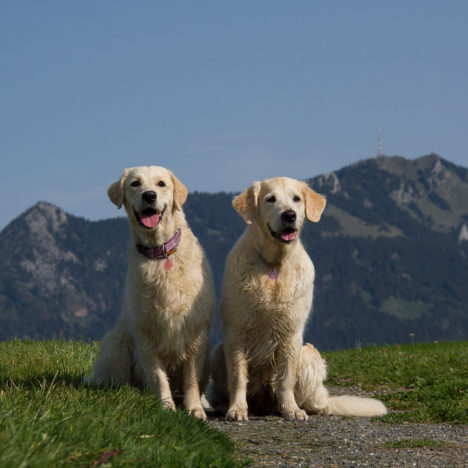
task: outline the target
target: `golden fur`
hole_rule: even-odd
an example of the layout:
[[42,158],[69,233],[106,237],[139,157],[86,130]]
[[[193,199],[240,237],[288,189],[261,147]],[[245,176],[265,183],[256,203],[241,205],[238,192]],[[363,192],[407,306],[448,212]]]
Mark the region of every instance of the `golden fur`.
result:
[[318,351],[310,344],[303,345],[303,332],[312,303],[315,272],[313,264],[299,239],[299,234],[306,217],[311,221],[318,222],[325,207],[325,199],[302,182],[287,178],[275,178],[255,183],[233,200],[233,206],[247,223],[247,228],[229,254],[226,262],[221,310],[225,344],[219,344],[212,354],[210,366],[213,379],[209,395],[212,405],[220,407],[229,400],[226,419],[239,421],[248,419],[248,405],[255,412],[278,412],[288,419],[306,420],[308,413],[370,416],[385,414],[386,408],[379,400],[350,397],[329,397],[323,382],[326,377],[326,366]]
[[[105,336],[90,381],[96,384],[116,383],[141,385],[147,387],[158,396],[166,407],[175,408],[171,390],[181,392],[184,396],[184,407],[197,418],[207,419],[200,400],[200,391],[207,384],[209,347],[208,340],[208,331],[215,304],[215,297],[210,269],[203,250],[187,224],[182,208],[187,196],[187,189],[168,169],[152,166],[125,169],[120,179],[109,187],[108,194],[111,201],[119,207],[124,204],[134,241],[129,253],[124,302],[121,315],[114,329]],[[183,231],[180,243],[170,258],[173,267],[168,268],[165,260],[149,259],[136,250],[136,243],[152,248],[167,242],[179,228]],[[159,223],[151,228],[143,226],[137,218],[149,208],[144,193],[155,192],[156,198],[150,205],[158,215]]]

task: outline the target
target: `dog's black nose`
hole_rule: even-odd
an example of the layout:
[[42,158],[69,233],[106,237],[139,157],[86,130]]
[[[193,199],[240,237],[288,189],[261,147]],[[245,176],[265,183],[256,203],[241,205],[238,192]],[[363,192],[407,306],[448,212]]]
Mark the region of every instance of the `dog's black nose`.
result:
[[142,194],[143,201],[144,201],[147,203],[152,204],[156,201],[157,195],[155,191],[147,191]]
[[296,213],[294,210],[290,209],[285,211],[281,214],[281,218],[283,222],[287,223],[291,223],[295,222],[296,218]]

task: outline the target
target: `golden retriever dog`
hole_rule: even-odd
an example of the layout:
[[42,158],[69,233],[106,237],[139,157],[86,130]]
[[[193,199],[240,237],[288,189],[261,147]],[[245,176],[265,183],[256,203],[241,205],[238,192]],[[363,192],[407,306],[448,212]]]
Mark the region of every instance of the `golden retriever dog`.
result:
[[200,394],[207,382],[209,353],[208,332],[215,305],[215,297],[210,268],[201,246],[187,224],[182,208],[187,196],[187,189],[168,169],[152,166],[125,169],[120,179],[109,187],[108,194],[111,201],[120,208],[124,204],[134,242],[129,252],[128,267],[122,312],[114,329],[105,336],[89,382],[96,384],[131,384],[146,387],[160,398],[165,407],[175,408],[171,390],[183,393],[184,407],[197,418],[207,419],[201,403]]
[[248,420],[248,406],[256,413],[278,412],[288,420],[308,420],[308,413],[365,416],[384,415],[386,407],[378,400],[348,396],[330,397],[322,382],[326,379],[326,366],[318,351],[310,344],[303,345],[303,332],[312,303],[315,272],[313,264],[298,237],[305,219],[318,223],[327,201],[303,182],[288,178],[273,178],[255,183],[233,200],[233,206],[248,226],[229,254],[226,262],[221,310],[225,343],[217,346],[212,355],[210,365],[213,382],[209,390],[209,399],[214,407],[227,407],[226,420]]

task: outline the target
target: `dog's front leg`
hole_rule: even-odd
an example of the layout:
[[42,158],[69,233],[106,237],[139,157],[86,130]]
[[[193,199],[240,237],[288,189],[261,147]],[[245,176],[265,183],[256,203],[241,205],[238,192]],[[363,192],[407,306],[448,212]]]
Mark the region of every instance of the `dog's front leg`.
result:
[[200,396],[198,377],[196,365],[196,356],[192,356],[184,362],[184,378],[183,382],[184,396],[184,406],[195,418],[206,420],[206,415],[202,407]]
[[307,413],[298,406],[295,398],[294,391],[296,380],[296,374],[302,343],[302,337],[296,337],[292,341],[283,343],[277,351],[278,377],[277,389],[279,410],[285,419],[305,421],[308,419]]
[[226,343],[225,352],[226,350],[226,362],[228,377],[228,387],[230,398],[230,403],[228,411],[226,415],[226,420],[243,421],[248,420],[247,393],[248,372],[247,361],[244,353],[239,349],[234,349]]
[[168,409],[175,409],[175,405],[172,396],[168,377],[164,366],[160,359],[155,356],[145,355],[147,356],[142,356],[142,363],[145,370],[145,376],[146,384],[152,393],[159,397],[164,407]]

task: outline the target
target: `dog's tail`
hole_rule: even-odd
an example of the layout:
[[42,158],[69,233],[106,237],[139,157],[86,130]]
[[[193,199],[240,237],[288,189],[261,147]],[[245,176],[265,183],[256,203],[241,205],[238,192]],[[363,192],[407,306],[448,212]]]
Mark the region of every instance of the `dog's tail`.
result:
[[366,398],[348,395],[336,396],[329,396],[328,390],[323,383],[326,378],[327,371],[325,362],[316,348],[312,344],[307,344],[302,348],[297,376],[297,382],[295,390],[296,401],[300,407],[311,413],[319,414],[343,416],[362,416],[366,417],[381,416],[387,414],[387,409],[381,401],[371,398]]
[[365,398],[347,395],[337,396],[329,397],[324,407],[319,410],[319,414],[335,415],[342,416],[360,416],[367,417],[382,416],[387,414],[387,409],[381,401],[371,398]]

